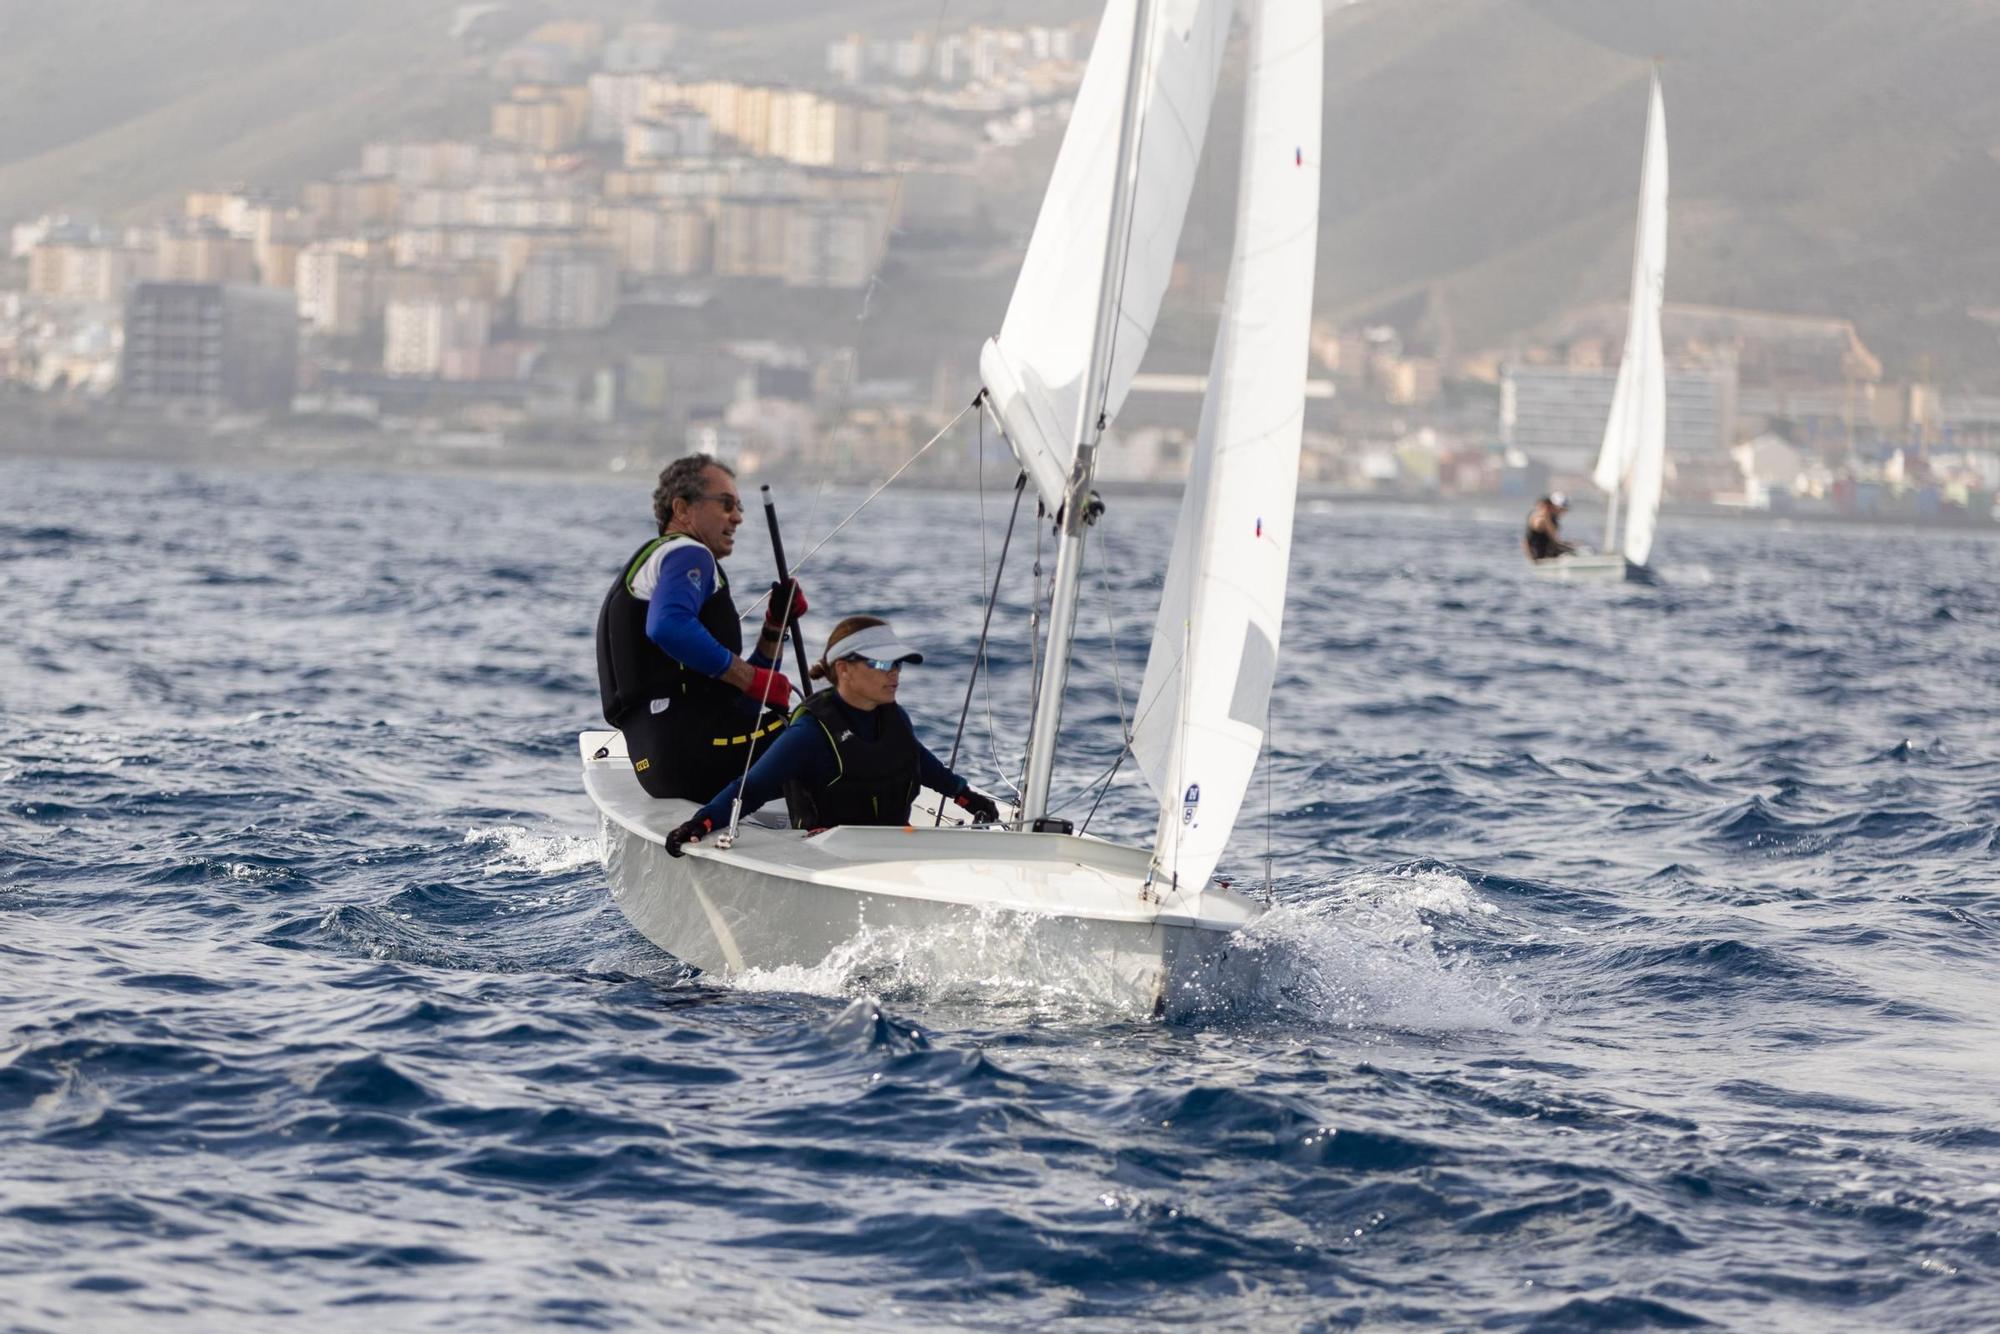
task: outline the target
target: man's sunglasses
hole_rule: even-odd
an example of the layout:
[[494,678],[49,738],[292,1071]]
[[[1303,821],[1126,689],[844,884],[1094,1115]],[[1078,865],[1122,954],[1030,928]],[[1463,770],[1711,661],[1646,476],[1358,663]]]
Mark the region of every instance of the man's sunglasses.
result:
[[878,671],[887,673],[897,671],[905,664],[904,660],[884,660],[869,658],[858,655],[848,655],[845,660],[867,665]]
[[725,493],[714,493],[701,496],[701,500],[718,502],[725,513],[735,513],[744,510],[743,503],[738,496]]

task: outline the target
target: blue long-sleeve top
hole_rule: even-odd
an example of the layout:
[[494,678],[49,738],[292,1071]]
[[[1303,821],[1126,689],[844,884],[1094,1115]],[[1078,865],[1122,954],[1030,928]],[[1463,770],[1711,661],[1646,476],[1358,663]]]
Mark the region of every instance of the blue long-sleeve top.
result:
[[[734,655],[700,623],[700,609],[717,588],[717,564],[712,553],[698,541],[682,540],[663,544],[637,571],[629,584],[633,595],[647,602],[646,634],[662,651],[693,670],[715,678],[728,669]],[[776,667],[776,661],[753,649],[745,658],[752,666]],[[746,713],[754,712],[754,704],[746,696],[742,703]]]
[[[785,785],[793,780],[816,786],[831,781],[839,772],[838,758],[823,728],[794,722],[755,761],[744,779],[733,781],[695,814],[697,819],[707,819],[717,829],[726,825],[740,784],[743,791],[743,811],[747,814],[782,796]],[[918,740],[920,782],[947,797],[956,796],[970,785],[951,771]],[[900,705],[888,704],[866,711],[854,709],[836,696],[837,704],[848,725],[858,737],[871,740],[878,734],[882,715],[889,709],[901,712]]]

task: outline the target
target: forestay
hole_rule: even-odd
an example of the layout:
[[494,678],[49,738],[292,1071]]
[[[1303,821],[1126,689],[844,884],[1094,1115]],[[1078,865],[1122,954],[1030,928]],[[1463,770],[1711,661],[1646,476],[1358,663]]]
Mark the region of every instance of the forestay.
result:
[[1133,752],[1160,801],[1155,860],[1158,874],[1182,885],[1203,885],[1221,856],[1244,800],[1263,741],[1282,625],[1303,418],[1306,358],[1316,253],[1320,173],[1322,48],[1320,5],[1286,0],[1253,1],[1237,222],[1229,281],[1195,449],[1138,709]]
[[1629,563],[1644,567],[1650,556],[1663,482],[1665,447],[1665,383],[1662,314],[1666,257],[1668,175],[1662,97],[1656,74],[1651,88],[1626,342],[1607,426],[1592,481],[1609,495],[1624,489],[1626,520],[1622,550]]
[[[984,346],[980,363],[982,381],[1013,449],[1051,511],[1061,506],[1075,457],[1078,424],[1103,278],[1137,0],[1111,0],[1099,25],[1088,65],[1000,334]],[[1103,410],[1108,420],[1120,407],[1146,349],[1171,270],[1207,125],[1231,15],[1230,0],[1161,0],[1141,101],[1141,130],[1127,259],[1123,270]]]

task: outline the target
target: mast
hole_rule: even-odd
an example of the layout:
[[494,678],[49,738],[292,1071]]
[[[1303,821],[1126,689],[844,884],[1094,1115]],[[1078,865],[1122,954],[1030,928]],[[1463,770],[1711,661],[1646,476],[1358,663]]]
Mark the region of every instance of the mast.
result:
[[1113,324],[1117,316],[1124,240],[1129,228],[1132,195],[1136,184],[1138,124],[1147,55],[1151,49],[1156,5],[1153,0],[1138,0],[1119,134],[1118,165],[1106,238],[1102,278],[1086,376],[1075,422],[1076,454],[1059,520],[1060,531],[1047,640],[1029,738],[1027,784],[1019,814],[1030,823],[1047,814],[1055,751],[1078,604],[1086,529],[1096,519],[1098,507],[1091,492],[1096,456],[1104,424],[1099,387],[1106,377]]

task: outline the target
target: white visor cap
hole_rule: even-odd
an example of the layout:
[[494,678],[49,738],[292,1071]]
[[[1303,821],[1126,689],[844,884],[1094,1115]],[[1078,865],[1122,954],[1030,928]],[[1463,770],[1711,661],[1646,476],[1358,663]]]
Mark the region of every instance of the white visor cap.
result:
[[866,627],[848,636],[829,648],[829,661],[836,661],[842,658],[859,657],[884,661],[922,664],[923,654],[901,640],[890,625]]

